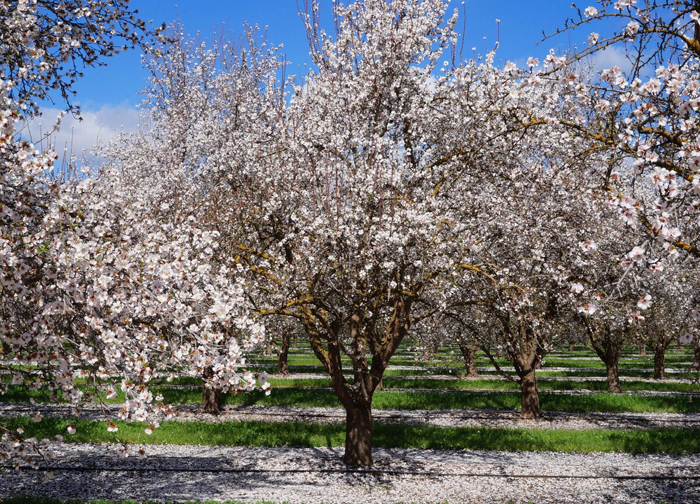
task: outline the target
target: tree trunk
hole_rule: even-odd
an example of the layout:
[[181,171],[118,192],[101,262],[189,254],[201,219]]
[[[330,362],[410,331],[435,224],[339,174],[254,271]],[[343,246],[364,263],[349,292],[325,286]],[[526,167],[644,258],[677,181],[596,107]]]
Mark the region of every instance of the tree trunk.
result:
[[607,373],[608,391],[610,393],[621,393],[622,391],[620,384],[619,374],[618,369],[618,359],[610,359],[605,362],[606,366]]
[[655,350],[654,357],[654,379],[658,379],[661,380],[665,378],[665,349],[663,345],[659,345]]
[[533,369],[524,374],[520,379],[521,395],[521,417],[523,418],[536,419],[541,417],[541,412],[535,370]]
[[222,399],[220,390],[208,386],[206,382],[213,377],[213,370],[210,366],[204,369],[203,377],[204,381],[202,388],[203,398],[202,408],[204,412],[214,414],[220,413],[222,406]]
[[646,345],[644,344],[640,344],[639,349],[639,355],[642,356],[646,356]]
[[608,389],[608,393],[618,393],[622,392],[619,376],[618,368],[619,362],[622,352],[624,333],[611,331],[608,327],[604,327],[598,330],[589,329],[589,337],[592,348],[606,366]]
[[694,362],[693,366],[696,367],[700,367],[700,344],[694,344]]
[[285,375],[289,374],[288,365],[288,354],[290,346],[291,340],[290,335],[286,333],[282,335],[282,343],[279,351],[278,360],[278,374]]
[[351,466],[356,466],[369,467],[373,465],[372,450],[372,421],[371,406],[368,404],[356,404],[348,408],[346,406],[346,433],[345,452],[343,458],[344,463]]
[[568,348],[569,352],[573,352],[575,349],[575,343],[573,342],[569,342]]
[[474,377],[478,376],[478,372],[476,366],[475,359],[475,355],[478,348],[478,345],[475,344],[470,346],[464,345],[459,345],[460,349],[462,353],[466,370],[466,377]]

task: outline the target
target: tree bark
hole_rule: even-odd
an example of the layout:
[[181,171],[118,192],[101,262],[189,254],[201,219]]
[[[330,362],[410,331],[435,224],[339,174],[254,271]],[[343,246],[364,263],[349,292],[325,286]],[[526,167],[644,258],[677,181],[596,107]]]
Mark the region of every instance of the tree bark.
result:
[[355,404],[346,408],[346,433],[345,452],[343,457],[343,461],[346,465],[353,466],[369,467],[373,465],[372,448],[372,421],[371,406],[368,404]]
[[466,377],[474,377],[478,376],[478,372],[476,367],[475,356],[476,352],[479,346],[475,344],[470,346],[464,345],[459,345],[460,349],[462,353],[466,370]]
[[639,355],[642,356],[646,356],[646,345],[644,344],[640,344],[639,349]]
[[606,366],[607,373],[608,391],[610,393],[621,393],[622,391],[620,383],[618,367],[619,355],[617,359],[611,359],[605,362]]
[[658,379],[661,380],[665,378],[665,348],[660,345],[655,349],[654,358],[654,379]]
[[210,366],[204,369],[203,376],[204,382],[202,388],[203,398],[202,407],[204,412],[214,414],[220,413],[222,408],[222,399],[220,390],[211,387],[207,385],[207,381],[213,377],[213,370]]
[[[364,315],[362,306],[355,306],[350,316],[346,319],[331,317],[324,308],[306,307],[300,312],[299,318],[304,327],[313,351],[331,378],[331,386],[346,411],[346,439],[343,460],[347,465],[369,467],[373,465],[372,450],[372,416],[371,407],[373,394],[379,385],[391,358],[410,329],[411,321],[410,315],[412,299],[398,295],[392,297],[391,304],[393,311],[387,324],[381,329],[377,328],[375,319]],[[344,375],[341,351],[352,359],[353,379],[351,384]],[[348,328],[349,344],[343,342],[339,336]],[[371,355],[371,363],[367,358],[368,349]]]
[[575,349],[575,343],[573,342],[569,342],[568,348],[569,352],[573,352]]
[[289,374],[288,365],[288,354],[290,346],[291,340],[290,335],[286,333],[282,335],[282,339],[281,346],[279,351],[278,360],[278,374],[285,375]]
[[695,343],[697,344],[694,344],[694,367],[700,367],[700,344]]
[[606,366],[608,389],[608,393],[621,393],[622,391],[620,384],[618,366],[621,355],[624,338],[624,334],[620,332],[612,332],[610,328],[603,326],[597,330],[586,324],[588,330],[589,338],[592,348]]
[[520,380],[521,394],[521,418],[536,419],[541,417],[541,411],[536,377],[534,368],[528,372],[524,373]]

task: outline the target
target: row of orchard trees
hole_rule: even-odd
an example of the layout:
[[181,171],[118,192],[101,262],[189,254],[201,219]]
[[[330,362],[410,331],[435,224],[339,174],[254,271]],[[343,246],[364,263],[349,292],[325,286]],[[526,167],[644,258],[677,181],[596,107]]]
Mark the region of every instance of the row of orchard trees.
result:
[[[320,29],[319,4],[309,2],[303,16],[316,69],[300,79],[280,80],[284,66],[280,52],[250,28],[239,41],[208,46],[185,37],[177,27],[152,45],[147,61],[152,78],[145,95],[146,128],[124,136],[101,152],[108,161],[89,177],[61,184],[41,177],[49,160],[27,175],[24,161],[43,159],[31,153],[3,158],[3,254],[3,341],[16,373],[27,360],[45,367],[32,380],[80,396],[73,377],[78,364],[98,379],[123,377],[122,387],[138,395],[125,412],[144,407],[148,383],[156,369],[203,374],[210,390],[252,386],[254,376],[238,373],[242,346],[260,340],[263,324],[272,332],[301,327],[347,413],[346,464],[371,466],[372,398],[394,353],[407,335],[422,334],[502,347],[513,362],[522,391],[523,416],[540,416],[535,370],[555,341],[575,330],[585,334],[608,368],[611,390],[619,386],[617,368],[622,340],[633,331],[672,338],[691,329],[696,290],[698,184],[696,180],[698,86],[694,1],[637,5],[632,0],[604,1],[583,11],[574,27],[609,17],[630,18],[619,34],[606,38],[593,34],[584,55],[613,43],[627,44],[634,63],[629,75],[614,67],[598,76],[574,57],[550,55],[541,63],[531,58],[525,68],[495,64],[495,52],[479,60],[455,62],[456,14],[447,18],[444,0],[366,0],[333,7],[336,32],[332,38]],[[18,148],[9,119],[4,144]],[[17,193],[37,194],[28,207]],[[645,57],[649,46],[665,48]]]

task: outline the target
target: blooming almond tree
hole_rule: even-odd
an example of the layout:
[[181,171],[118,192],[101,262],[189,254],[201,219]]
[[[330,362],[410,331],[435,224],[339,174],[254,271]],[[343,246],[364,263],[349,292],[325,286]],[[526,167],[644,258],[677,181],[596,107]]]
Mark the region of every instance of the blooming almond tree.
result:
[[103,59],[137,46],[145,49],[161,29],[152,31],[144,21],[138,18],[138,11],[129,7],[129,0],[112,0],[108,2],[101,0],[18,0],[1,2],[0,7],[0,77],[15,84],[7,91],[22,109],[34,113],[39,111],[35,100],[52,100],[56,91],[71,109],[74,83],[82,76],[83,67],[103,65]]
[[[296,88],[286,112],[287,122],[269,156],[250,168],[253,184],[260,189],[256,202],[261,210],[248,226],[245,260],[257,272],[262,314],[297,318],[305,329],[313,351],[331,377],[332,387],[348,415],[344,461],[350,465],[371,466],[372,398],[393,355],[413,325],[441,308],[428,301],[427,293],[440,279],[441,275],[459,261],[461,227],[450,225],[450,210],[446,199],[438,199],[432,194],[441,177],[439,166],[450,152],[439,141],[440,123],[445,116],[437,105],[445,82],[432,77],[443,49],[453,41],[452,21],[443,23],[445,4],[438,0],[420,2],[372,0],[334,7],[339,31],[332,39],[317,29],[312,15],[307,20],[317,70]],[[343,355],[350,359],[353,378],[344,377]]]
[[[241,352],[263,338],[263,328],[249,319],[241,274],[211,265],[218,248],[216,232],[199,229],[187,215],[170,222],[160,222],[149,215],[149,205],[133,198],[133,194],[112,171],[79,182],[53,183],[42,176],[54,163],[50,154],[38,155],[6,138],[3,157],[2,212],[2,294],[0,306],[2,317],[3,368],[12,374],[14,383],[47,391],[78,406],[90,396],[114,398],[120,388],[127,398],[119,415],[124,420],[154,421],[163,408],[147,389],[148,382],[171,373],[199,373],[209,366],[213,371],[212,379],[221,390],[252,388],[256,383],[254,375],[237,373],[244,361]],[[77,378],[88,378],[89,389],[79,386]]]
[[[239,284],[241,266],[239,242],[242,224],[255,209],[245,200],[251,190],[249,170],[274,135],[273,127],[279,116],[281,95],[277,87],[276,73],[281,67],[276,47],[268,47],[255,28],[247,28],[239,42],[224,42],[224,37],[214,37],[217,42],[210,44],[185,36],[181,26],[174,25],[159,45],[153,48],[146,61],[152,77],[145,91],[143,125],[141,131],[125,134],[100,151],[108,159],[107,166],[119,172],[122,183],[130,187],[131,193],[146,206],[150,206],[153,218],[162,222],[190,219],[198,226],[216,234],[220,249],[211,259],[211,267],[229,273],[233,284]],[[216,413],[221,409],[221,397],[210,367],[204,366],[201,376],[204,380],[203,406],[205,411]],[[233,324],[226,337],[238,338]]]
[[[89,398],[116,398],[120,389],[126,397],[119,418],[152,422],[146,430],[150,433],[161,415],[172,413],[148,389],[149,381],[169,373],[201,373],[204,368],[212,369],[211,380],[220,390],[249,389],[257,384],[255,375],[237,371],[244,362],[242,352],[263,338],[264,328],[250,319],[250,303],[243,295],[245,275],[241,268],[231,271],[212,260],[220,251],[217,231],[200,225],[191,213],[176,213],[165,218],[153,212],[153,202],[163,187],[143,179],[140,192],[135,192],[122,173],[110,168],[98,169],[91,176],[59,183],[51,178],[55,154],[37,152],[32,145],[17,138],[14,127],[22,109],[33,110],[37,82],[21,84],[3,82],[3,102],[0,126],[0,329],[3,356],[0,366],[12,375],[12,383],[47,392],[51,398],[67,400],[77,407]],[[22,461],[18,455],[38,446],[35,440],[24,440],[21,432],[4,431],[2,449],[11,461]],[[33,2],[20,2],[12,20],[28,12],[31,18]],[[25,50],[7,44],[6,53]],[[90,36],[89,43],[102,44],[105,40]],[[57,64],[58,60],[48,58],[45,65]],[[8,63],[3,69],[11,73],[14,67]],[[78,379],[87,379],[88,386],[79,385]],[[25,101],[14,101],[12,96],[21,96]],[[30,31],[25,41],[32,42]]]
[[[583,100],[591,112],[586,122],[569,122],[572,130],[593,140],[596,150],[607,152],[610,158],[625,159],[630,165],[628,170],[604,173],[604,186],[616,194],[620,214],[624,220],[637,219],[643,224],[647,240],[646,250],[663,247],[671,259],[683,251],[699,257],[698,196],[700,192],[697,176],[700,153],[698,149],[698,69],[700,54],[700,3],[695,0],[640,2],[636,0],[604,0],[579,12],[579,19],[569,24],[568,28],[596,27],[601,20],[621,22],[619,30],[609,34],[591,33],[587,47],[572,55],[571,59],[581,59],[610,47],[622,47],[630,62],[628,70],[615,67],[603,70]],[[632,188],[641,183],[651,187],[654,198],[639,199]]]

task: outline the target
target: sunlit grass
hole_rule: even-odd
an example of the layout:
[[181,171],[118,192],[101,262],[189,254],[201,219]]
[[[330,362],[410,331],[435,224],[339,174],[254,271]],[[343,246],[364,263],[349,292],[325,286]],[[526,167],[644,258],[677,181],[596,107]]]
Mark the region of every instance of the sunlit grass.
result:
[[[507,451],[605,452],[647,453],[700,453],[700,429],[611,430],[607,429],[573,430],[486,428],[465,427],[453,428],[426,426],[404,426],[375,422],[372,446],[390,448],[440,449]],[[284,446],[295,447],[341,447],[345,441],[345,427],[341,424],[242,422],[209,423],[203,422],[165,422],[149,436],[144,433],[145,424],[136,423],[128,424],[119,422],[119,439],[139,444],[157,444],[270,447]],[[73,421],[62,419],[44,419],[39,424],[27,419],[14,419],[3,422],[10,428],[24,427],[26,436],[49,438],[61,433],[67,442],[96,443],[115,442],[115,434],[109,433],[105,422]],[[78,432],[71,436],[65,434],[68,423],[74,424]]]
[[[648,396],[595,392],[583,395],[566,395],[552,394],[543,389],[540,395],[541,408],[547,411],[619,413],[625,412],[684,413],[700,413],[700,396]],[[375,409],[431,410],[442,409],[448,410],[475,409],[511,410],[520,408],[520,395],[518,391],[508,392],[471,392],[467,390],[418,391],[386,389],[375,393],[373,403]],[[340,403],[334,393],[329,389],[283,388],[274,388],[269,397],[258,391],[236,394],[224,394],[224,404],[246,406],[257,405],[261,406],[300,407],[339,407]],[[153,392],[162,394],[167,404],[197,404],[202,402],[201,390],[197,388],[165,388],[153,387]],[[9,393],[2,397],[4,401],[27,401],[33,396],[40,400],[47,399],[18,387],[11,387]],[[107,402],[116,403],[123,401],[122,396]]]

